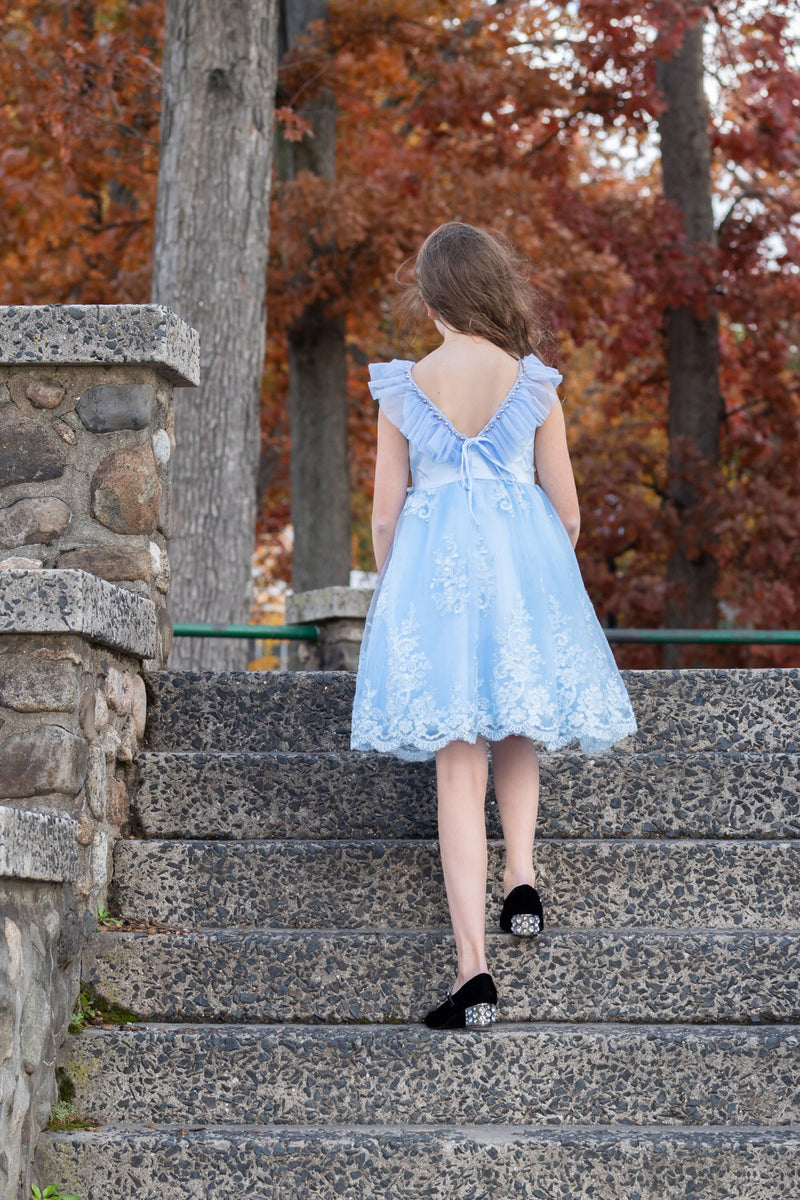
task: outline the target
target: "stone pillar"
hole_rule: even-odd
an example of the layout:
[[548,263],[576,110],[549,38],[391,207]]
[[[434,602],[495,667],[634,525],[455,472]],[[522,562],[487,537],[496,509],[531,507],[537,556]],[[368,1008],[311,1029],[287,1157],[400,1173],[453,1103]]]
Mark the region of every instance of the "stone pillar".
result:
[[154,664],[163,664],[169,652],[172,630],[164,602],[169,588],[168,540],[172,534],[173,510],[168,470],[174,447],[172,393],[174,385],[197,385],[199,378],[199,342],[197,333],[163,306],[54,306],[0,307],[0,566],[79,568],[154,600],[160,630]]
[[129,820],[128,772],[144,733],[147,699],[142,669],[164,665],[170,647],[168,540],[173,519],[168,470],[173,448],[172,386],[198,382],[198,335],[167,309],[157,306],[49,306],[0,309],[0,1200],[29,1196],[29,1168],[36,1140],[57,1095],[54,1061],[78,993],[82,944],[107,896],[114,842]]
[[293,643],[293,668],[304,670],[356,670],[367,614],[373,593],[372,589],[334,586],[288,595],[286,601],[286,624],[313,624],[320,630],[318,643]]

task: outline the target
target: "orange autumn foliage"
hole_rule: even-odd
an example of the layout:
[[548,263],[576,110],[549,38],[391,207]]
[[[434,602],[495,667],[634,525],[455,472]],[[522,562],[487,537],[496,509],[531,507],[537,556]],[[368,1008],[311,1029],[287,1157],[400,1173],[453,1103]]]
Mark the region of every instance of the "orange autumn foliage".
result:
[[[667,498],[667,379],[662,330],[664,308],[689,303],[700,313],[715,303],[721,319],[722,383],[726,414],[719,476],[703,478],[705,529],[721,565],[719,598],[735,625],[800,625],[797,478],[792,466],[800,438],[797,361],[798,245],[796,227],[799,74],[791,55],[790,6],[716,4],[708,54],[715,73],[716,202],[722,214],[719,252],[690,257],[682,247],[681,216],[662,201],[653,124],[662,103],[655,86],[655,35],[660,23],[672,21],[670,46],[677,44],[690,10],[682,3],[583,2],[569,18],[561,6],[452,4],[443,9],[409,1],[388,5],[337,4],[326,33],[320,29],[283,69],[284,101],[288,108],[315,80],[331,88],[339,100],[339,148],[335,183],[305,177],[277,189],[271,278],[273,355],[280,362],[283,315],[313,298],[346,310],[352,365],[351,414],[357,557],[369,566],[368,506],[375,415],[365,385],[367,359],[423,350],[424,333],[406,348],[388,306],[394,269],[436,222],[455,216],[505,231],[533,260],[537,280],[550,296],[566,379],[565,393],[585,521],[579,552],[590,593],[604,618],[622,625],[660,625],[665,599],[665,570],[678,519]],[[786,661],[792,652],[761,648],[750,655],[756,661]],[[779,120],[766,124],[767,95],[781,95]],[[627,661],[656,663],[655,651],[627,651]]]
[[4,215],[0,228],[0,304],[29,304],[83,302],[114,303],[146,302],[149,297],[157,161],[163,3],[159,0],[125,3],[109,0],[26,0],[5,7],[0,43],[0,207]]
[[[312,297],[346,313],[350,372],[350,439],[354,519],[354,566],[371,566],[368,526],[375,415],[366,387],[367,360],[424,352],[428,331],[404,336],[390,310],[394,271],[436,223],[454,216],[500,229],[530,256],[558,332],[565,401],[583,510],[580,562],[601,618],[623,625],[661,624],[666,563],[677,520],[666,498],[667,384],[661,321],[669,303],[716,304],[721,324],[721,386],[726,412],[719,473],[706,481],[707,521],[720,567],[719,597],[735,625],[800,627],[798,317],[800,306],[800,73],[790,34],[791,4],[764,0],[720,0],[707,8],[719,244],[715,255],[690,259],[681,248],[681,217],[662,202],[653,124],[660,101],[655,88],[654,39],[659,23],[688,11],[680,0],[581,0],[576,6],[337,0],[327,32],[318,29],[283,66],[277,115],[287,139],[310,136],[299,109],[316,86],[329,86],[337,99],[337,176],[330,182],[305,174],[292,183],[275,183],[271,239],[268,354],[263,387],[261,537],[275,540],[288,519],[288,435],[284,331],[287,323]],[[0,303],[147,301],[158,144],[159,64],[164,0],[18,1],[9,11],[0,36],[0,205]],[[786,650],[739,652],[738,661],[790,661]],[[625,660],[656,665],[653,651],[631,650]],[[287,575],[285,549],[272,558]]]

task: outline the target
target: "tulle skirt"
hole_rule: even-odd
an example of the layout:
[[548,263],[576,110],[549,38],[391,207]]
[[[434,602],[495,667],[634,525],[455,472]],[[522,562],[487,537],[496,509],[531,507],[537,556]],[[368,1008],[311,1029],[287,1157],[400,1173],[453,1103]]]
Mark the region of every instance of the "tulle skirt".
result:
[[424,761],[451,741],[500,740],[511,735],[527,736],[551,751],[577,740],[584,751],[601,752],[637,729],[625,686],[585,590],[571,542],[545,493],[538,485],[475,479],[469,492],[457,480],[428,490],[410,489],[370,608],[360,655],[352,721],[351,747],[389,752],[406,761]]

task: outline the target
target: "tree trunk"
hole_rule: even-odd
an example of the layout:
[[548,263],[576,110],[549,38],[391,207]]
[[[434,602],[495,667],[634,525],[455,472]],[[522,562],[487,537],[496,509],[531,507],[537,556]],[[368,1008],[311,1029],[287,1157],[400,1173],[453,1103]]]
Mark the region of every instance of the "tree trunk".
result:
[[[168,0],[163,73],[163,93],[152,299],[168,305],[201,332],[201,385],[176,392],[175,451],[172,476],[175,499],[175,530],[170,546],[173,620],[245,624],[250,618],[259,432],[259,399],[265,346],[268,222],[277,54],[277,0]],[[247,645],[234,639],[177,639],[169,665],[180,668],[227,669],[246,666]]]
[[[291,512],[294,535],[292,584],[295,591],[349,583],[351,556],[350,533],[350,487],[347,435],[347,385],[346,328],[344,316],[330,313],[323,300],[305,307],[297,323],[288,330],[289,406],[291,446]],[[285,180],[294,180],[302,169],[331,181],[335,174],[336,130],[336,104],[330,89],[322,88],[300,112],[312,124],[313,136],[291,144],[283,140],[280,147],[280,173]],[[280,52],[284,55],[313,22],[327,18],[327,0],[281,0]],[[325,253],[325,247],[315,244],[313,230],[309,230],[310,254]]]
[[[719,388],[718,321],[709,296],[710,311],[699,313],[691,306],[668,309],[665,315],[666,346],[669,382],[669,494],[679,519],[679,533],[667,568],[668,594],[664,620],[667,627],[714,627],[717,621],[717,607],[713,592],[717,574],[703,485],[712,484],[717,472],[722,407]],[[683,214],[687,254],[715,246],[715,238],[711,196],[711,150],[707,104],[704,90],[703,45],[704,22],[700,20],[686,31],[681,47],[670,59],[657,61],[657,81],[667,106],[659,120],[664,195],[678,206]],[[666,647],[664,666],[680,665],[680,647]]]
[[293,590],[349,584],[350,562],[350,502],[347,433],[347,378],[343,316],[332,318],[319,308],[306,308],[302,321],[289,332],[289,406],[291,437],[291,510],[294,529]]

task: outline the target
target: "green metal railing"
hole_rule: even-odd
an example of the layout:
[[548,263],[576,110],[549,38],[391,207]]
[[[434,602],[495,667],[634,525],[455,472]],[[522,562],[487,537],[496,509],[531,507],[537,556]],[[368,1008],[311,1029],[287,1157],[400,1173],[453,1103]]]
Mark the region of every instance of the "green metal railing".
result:
[[603,630],[610,643],[667,643],[736,645],[737,644],[800,644],[800,630],[770,630],[724,629],[695,630],[689,629],[640,629],[611,628]]
[[[713,629],[709,630],[608,628],[603,630],[610,643],[692,644],[704,645],[713,644],[728,645],[749,644],[789,644],[800,645],[800,630]],[[176,623],[173,628],[173,636],[208,637],[246,637],[255,640],[297,640],[315,642],[319,637],[319,629],[314,625],[240,625]]]
[[267,625],[231,625],[217,624],[175,623],[173,627],[173,636],[208,637],[245,637],[257,640],[285,640],[318,641],[319,631],[315,625],[291,625],[287,626]]

